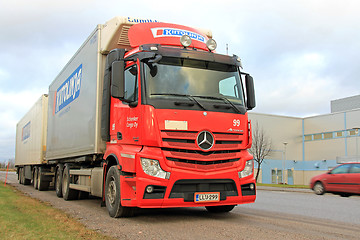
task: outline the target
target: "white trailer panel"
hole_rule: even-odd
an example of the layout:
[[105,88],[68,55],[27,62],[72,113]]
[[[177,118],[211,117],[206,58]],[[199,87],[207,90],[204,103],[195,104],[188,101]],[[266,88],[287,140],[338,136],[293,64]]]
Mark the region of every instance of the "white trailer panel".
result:
[[41,164],[45,161],[44,156],[46,149],[46,132],[47,126],[48,104],[48,96],[43,94],[40,98],[25,116],[21,119],[17,125],[16,134],[16,143],[15,164],[16,166]]

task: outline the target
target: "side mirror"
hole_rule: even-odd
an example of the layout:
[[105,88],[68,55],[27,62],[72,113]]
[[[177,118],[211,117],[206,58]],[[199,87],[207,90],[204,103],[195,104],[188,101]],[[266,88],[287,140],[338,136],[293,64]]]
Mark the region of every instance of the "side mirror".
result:
[[112,63],[111,80],[111,96],[115,98],[123,99],[124,97],[124,90],[125,86],[124,81],[124,76],[125,62],[123,61],[116,61]]
[[250,110],[254,108],[255,108],[256,104],[255,99],[255,94],[253,78],[248,74],[245,77],[246,90],[247,100],[247,109]]

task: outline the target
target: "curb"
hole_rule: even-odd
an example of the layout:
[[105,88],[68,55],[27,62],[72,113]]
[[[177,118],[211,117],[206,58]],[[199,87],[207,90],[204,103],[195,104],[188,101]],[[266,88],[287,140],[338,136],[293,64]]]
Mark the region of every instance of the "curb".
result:
[[314,192],[310,189],[296,188],[277,187],[271,187],[261,186],[257,186],[257,190],[274,191],[287,192],[291,192],[308,193],[312,193]]

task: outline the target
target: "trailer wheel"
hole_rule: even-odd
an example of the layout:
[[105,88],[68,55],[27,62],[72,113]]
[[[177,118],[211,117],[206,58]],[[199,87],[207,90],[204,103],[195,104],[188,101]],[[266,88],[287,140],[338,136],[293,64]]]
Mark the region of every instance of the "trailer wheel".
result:
[[23,168],[20,168],[19,171],[19,177],[18,175],[19,180],[19,184],[23,184]]
[[133,216],[133,208],[121,206],[120,185],[120,175],[119,171],[116,166],[112,166],[109,170],[106,177],[105,188],[105,200],[106,206],[110,216],[115,218],[120,217],[129,217]]
[[208,209],[206,210],[212,213],[224,213],[229,212],[237,205],[225,205],[223,206],[207,206],[204,208]]
[[70,177],[70,168],[68,164],[65,164],[65,167],[63,171],[62,180],[62,192],[64,200],[74,200],[78,198],[79,192],[78,190],[71,189],[69,188],[71,180]]
[[59,198],[63,197],[62,185],[63,179],[63,165],[59,164],[57,168],[56,173],[55,186],[56,194]]
[[38,167],[34,167],[33,176],[33,185],[35,189],[38,189]]
[[45,179],[45,175],[43,174],[44,172],[44,168],[40,166],[39,168],[38,166],[38,189],[39,191],[43,191],[48,190],[49,186],[49,182],[48,181],[44,181]]

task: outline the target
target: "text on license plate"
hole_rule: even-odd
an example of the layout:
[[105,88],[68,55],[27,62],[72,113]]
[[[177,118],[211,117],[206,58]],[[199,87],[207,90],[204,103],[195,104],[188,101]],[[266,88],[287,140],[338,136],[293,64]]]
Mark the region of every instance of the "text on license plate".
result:
[[219,202],[220,200],[220,193],[218,192],[203,192],[199,193],[195,193],[194,196],[194,202]]

